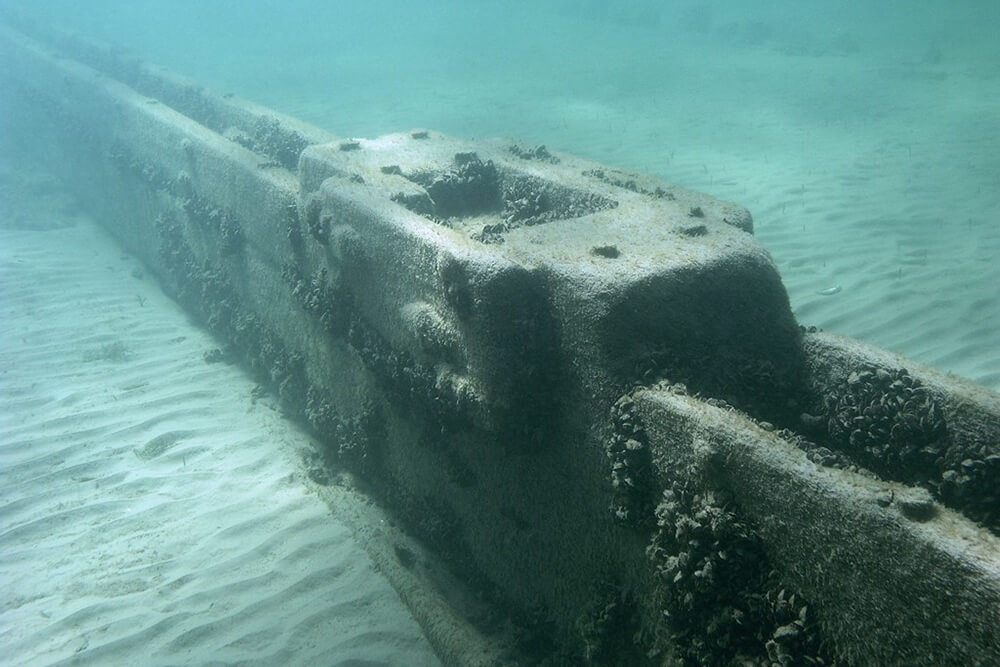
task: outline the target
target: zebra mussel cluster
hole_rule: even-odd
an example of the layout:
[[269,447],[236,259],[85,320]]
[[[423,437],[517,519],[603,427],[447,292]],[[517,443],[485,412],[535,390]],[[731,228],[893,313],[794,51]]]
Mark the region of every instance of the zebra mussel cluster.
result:
[[1000,447],[999,443],[963,442],[949,434],[945,413],[928,388],[904,368],[888,369],[872,366],[864,366],[850,374],[842,385],[825,399],[827,428],[831,444],[883,477],[924,487],[939,500],[996,533],[1000,533]]
[[758,534],[741,516],[723,490],[690,490],[680,483],[664,490],[655,511],[657,529],[647,548],[647,555],[656,575],[657,593],[670,639],[685,664],[748,664],[782,667],[831,664],[822,647],[819,629],[804,599],[781,585],[779,575],[771,567]]
[[612,406],[610,412],[613,430],[605,449],[611,464],[611,478],[613,489],[611,509],[616,519],[621,523],[638,527],[650,522],[653,508],[652,495],[653,474],[651,457],[645,432],[636,412],[635,404],[630,394],[624,394]]
[[947,429],[942,413],[927,388],[902,368],[889,370],[876,367],[865,367],[850,374],[841,389],[827,397],[828,430],[832,439],[878,472],[890,472],[906,481],[919,480],[928,469],[932,468],[945,451]]

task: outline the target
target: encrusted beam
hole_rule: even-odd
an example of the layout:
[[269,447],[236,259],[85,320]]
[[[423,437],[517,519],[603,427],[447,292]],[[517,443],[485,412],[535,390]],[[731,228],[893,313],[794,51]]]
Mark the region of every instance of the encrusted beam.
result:
[[[351,468],[472,591],[477,605],[455,604],[443,626],[440,607],[414,604],[414,612],[446,661],[471,665],[466,647],[487,636],[503,648],[474,659],[607,664],[697,664],[743,660],[783,664],[987,664],[1000,661],[1000,397],[853,341],[799,328],[772,260],[754,236],[746,209],[649,177],[510,142],[462,141],[425,129],[370,139],[342,138],[159,70],[127,55],[38,28],[0,28],[6,127],[34,157],[46,163],[125,246],[145,261],[171,295],[220,338],[221,355],[237,358],[325,443],[332,466]],[[402,546],[393,555],[419,581],[443,580]],[[317,464],[312,480],[329,485],[334,478]],[[410,579],[404,599],[417,599]]]

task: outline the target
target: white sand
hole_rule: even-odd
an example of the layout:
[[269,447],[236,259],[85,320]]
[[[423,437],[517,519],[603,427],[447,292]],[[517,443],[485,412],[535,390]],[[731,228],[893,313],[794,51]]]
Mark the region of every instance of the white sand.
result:
[[175,304],[93,223],[53,197],[46,179],[4,170],[0,232],[0,576],[0,662],[7,664],[92,664],[431,665],[439,663],[394,590],[376,570],[355,533],[373,519],[362,498],[340,488],[336,514],[309,489],[301,460],[310,440],[276,413],[266,399],[253,400],[253,383],[237,367],[206,363],[201,356],[217,343],[189,322]]

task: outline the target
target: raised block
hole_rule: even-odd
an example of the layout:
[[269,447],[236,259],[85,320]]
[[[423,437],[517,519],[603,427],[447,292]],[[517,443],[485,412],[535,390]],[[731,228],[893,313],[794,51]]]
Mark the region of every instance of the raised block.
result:
[[727,373],[726,365],[768,360],[786,371],[793,363],[797,332],[781,282],[768,255],[753,238],[751,217],[745,209],[654,180],[612,170],[575,158],[500,142],[464,142],[427,131],[312,146],[305,150],[299,167],[305,216],[303,236],[314,242],[301,261],[307,272],[323,266],[343,280],[366,318],[394,345],[437,369],[436,386],[456,388],[444,400],[462,404],[481,425],[546,420],[554,386],[574,370],[558,359],[587,358],[589,368],[573,382],[591,382],[596,393],[630,380],[638,362],[657,351],[680,358],[700,356],[706,373]]

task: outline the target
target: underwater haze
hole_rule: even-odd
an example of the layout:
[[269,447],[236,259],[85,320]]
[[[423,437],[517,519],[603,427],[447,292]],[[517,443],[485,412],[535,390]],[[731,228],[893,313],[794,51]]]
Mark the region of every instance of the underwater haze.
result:
[[[213,89],[258,103],[348,139],[427,129],[466,139],[502,137],[653,176],[749,208],[756,238],[773,256],[799,324],[850,336],[998,392],[1000,385],[1000,2],[924,0],[619,1],[579,0],[358,0],[0,0],[0,30],[8,15],[66,29],[127,51]],[[314,438],[287,423],[278,404],[240,370],[161,290],[142,262],[126,253],[62,190],[56,177],[30,165],[31,138],[0,132],[0,415],[0,577],[0,664],[167,664],[438,665],[441,661],[388,575],[421,553],[344,473],[332,484],[310,484],[321,465]],[[38,234],[55,228],[63,235],[58,244]],[[372,557],[390,543],[388,561]]]
[[344,136],[371,137],[423,126],[465,138],[510,137],[660,177],[746,206],[754,213],[757,235],[776,259],[800,322],[860,338],[922,362],[1000,389],[1000,248],[1000,40],[1000,2],[887,1],[883,2],[604,2],[584,0],[453,2],[325,2],[262,0],[254,2],[23,2],[35,15],[127,49],[213,87],[256,101]]

